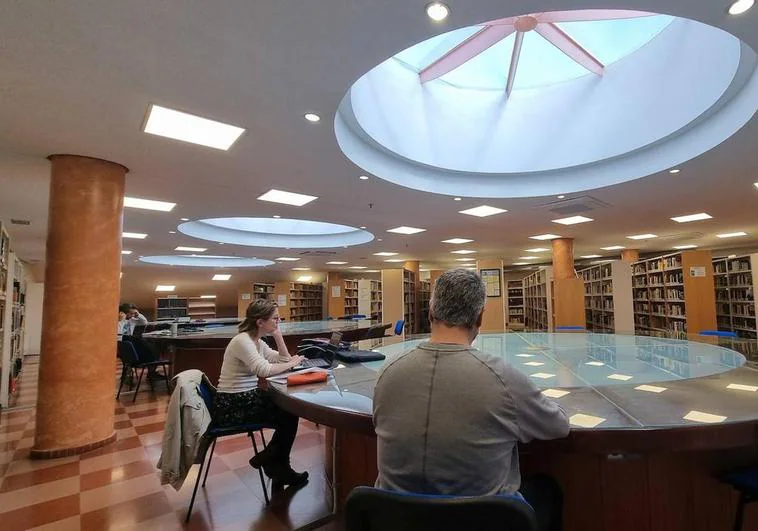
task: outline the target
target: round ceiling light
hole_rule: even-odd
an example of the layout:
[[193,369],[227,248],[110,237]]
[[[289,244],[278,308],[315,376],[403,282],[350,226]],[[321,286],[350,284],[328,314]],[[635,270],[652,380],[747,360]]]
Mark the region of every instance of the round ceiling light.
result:
[[374,239],[374,235],[364,230],[344,225],[308,220],[277,218],[264,218],[230,217],[198,220],[182,224],[177,228],[182,233],[196,238],[247,246],[282,248],[323,248],[353,246],[370,242]]
[[314,113],[305,113],[304,118],[308,121],[312,123],[316,123],[320,121],[320,116]]
[[448,17],[450,12],[450,8],[445,4],[439,1],[435,1],[426,5],[425,9],[427,14],[429,18],[436,22],[439,22],[444,20]]
[[728,11],[730,15],[739,15],[744,13],[753,7],[754,4],[754,0],[738,0],[733,2],[729,8]]
[[156,256],[140,256],[139,261],[152,264],[178,266],[195,267],[222,268],[226,267],[233,268],[244,267],[246,268],[272,266],[275,262],[263,259],[229,256],[182,255],[158,255]]

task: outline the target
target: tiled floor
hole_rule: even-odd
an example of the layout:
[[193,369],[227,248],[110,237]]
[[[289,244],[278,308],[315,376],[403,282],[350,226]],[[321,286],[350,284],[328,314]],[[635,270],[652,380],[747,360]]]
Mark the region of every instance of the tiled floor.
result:
[[[131,529],[149,530],[204,529],[279,531],[300,527],[329,513],[329,497],[323,470],[324,433],[311,423],[302,420],[292,456],[293,469],[310,471],[310,482],[299,491],[275,493],[270,506],[266,507],[258,475],[247,463],[253,452],[249,440],[245,435],[219,439],[205,490],[199,489],[191,521],[186,527],[183,523],[199,466],[194,466],[181,490],[176,492],[169,486],[161,486],[155,464],[159,457],[167,397],[163,386],[158,386],[156,395],[141,391],[135,404],[131,403],[132,393],[122,394],[121,402],[114,401],[117,442],[84,455],[54,460],[31,461],[28,457],[34,434],[35,410],[29,407],[13,409],[0,414],[0,529],[7,531],[29,529],[82,530]],[[24,369],[18,404],[31,405],[36,401],[36,368],[30,362]],[[337,529],[336,524],[321,529]]]

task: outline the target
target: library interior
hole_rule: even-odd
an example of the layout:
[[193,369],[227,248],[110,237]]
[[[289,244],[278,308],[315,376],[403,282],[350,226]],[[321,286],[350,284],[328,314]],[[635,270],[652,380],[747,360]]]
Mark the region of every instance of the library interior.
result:
[[[515,458],[522,477],[549,476],[560,489],[563,503],[550,531],[758,530],[758,453],[758,337],[755,290],[758,281],[758,12],[753,0],[543,0],[244,2],[46,2],[34,0],[0,6],[0,387],[0,529],[156,529],[357,530],[410,529],[413,512],[432,515],[460,512],[469,529],[545,530],[538,505],[511,492],[485,525],[442,497],[430,505],[421,491],[400,510],[381,488],[370,492],[379,471],[374,395],[379,371],[431,339],[435,282],[449,270],[475,271],[486,293],[480,328],[470,348],[520,372],[539,398],[557,402],[571,426],[567,437],[519,443]],[[187,376],[202,371],[214,392],[239,326],[254,304],[277,311],[277,332],[260,343],[298,353],[306,343],[333,354],[320,381],[260,380],[261,392],[277,409],[299,418],[289,470],[308,471],[308,482],[284,489],[252,461],[274,444],[272,425],[220,428],[204,382],[190,389],[208,419],[179,482],[168,482],[161,464],[168,460]],[[360,507],[360,494],[376,497]]]

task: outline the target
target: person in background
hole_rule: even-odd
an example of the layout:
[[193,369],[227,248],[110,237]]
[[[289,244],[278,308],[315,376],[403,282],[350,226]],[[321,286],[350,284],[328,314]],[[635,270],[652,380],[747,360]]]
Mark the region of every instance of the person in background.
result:
[[[273,488],[281,488],[287,485],[298,488],[308,481],[308,472],[297,473],[290,467],[290,452],[296,436],[299,419],[275,405],[269,393],[258,387],[258,377],[264,378],[288,371],[302,362],[302,356],[290,356],[278,325],[280,320],[276,303],[266,300],[256,300],[247,307],[245,319],[239,326],[239,333],[229,343],[224,354],[215,401],[213,419],[220,426],[235,426],[248,423],[262,423],[275,426],[275,432],[268,446],[249,461],[254,468],[262,467],[267,476],[271,478]],[[260,337],[270,334],[274,338],[277,350],[270,348]]]
[[127,318],[127,313],[129,309],[128,305],[121,304],[119,307],[118,319],[117,328],[117,336],[130,335],[130,324]]
[[502,357],[486,354],[471,346],[481,326],[486,296],[485,286],[479,275],[472,271],[456,269],[445,272],[436,281],[429,306],[430,340],[392,360],[380,370],[374,392],[373,419],[377,436],[378,487],[403,492],[445,495],[473,496],[520,493],[532,506],[542,529],[553,531],[561,528],[562,496],[560,488],[551,477],[520,478],[517,442],[566,437],[570,429],[567,415],[557,403],[545,397],[530,379],[510,365]]
[[120,307],[120,311],[124,311],[126,314],[126,319],[128,323],[128,335],[133,335],[134,330],[135,326],[140,325],[146,325],[148,322],[147,318],[139,312],[138,308],[133,304],[122,304]]

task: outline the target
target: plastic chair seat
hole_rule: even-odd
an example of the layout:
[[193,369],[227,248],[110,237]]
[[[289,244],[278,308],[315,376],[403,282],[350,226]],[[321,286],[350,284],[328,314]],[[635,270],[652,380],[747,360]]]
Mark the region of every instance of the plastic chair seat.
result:
[[276,427],[263,424],[244,424],[242,425],[227,427],[222,427],[211,425],[206,431],[205,436],[210,438],[211,437],[215,438],[240,434],[260,431],[264,429],[273,429]]

